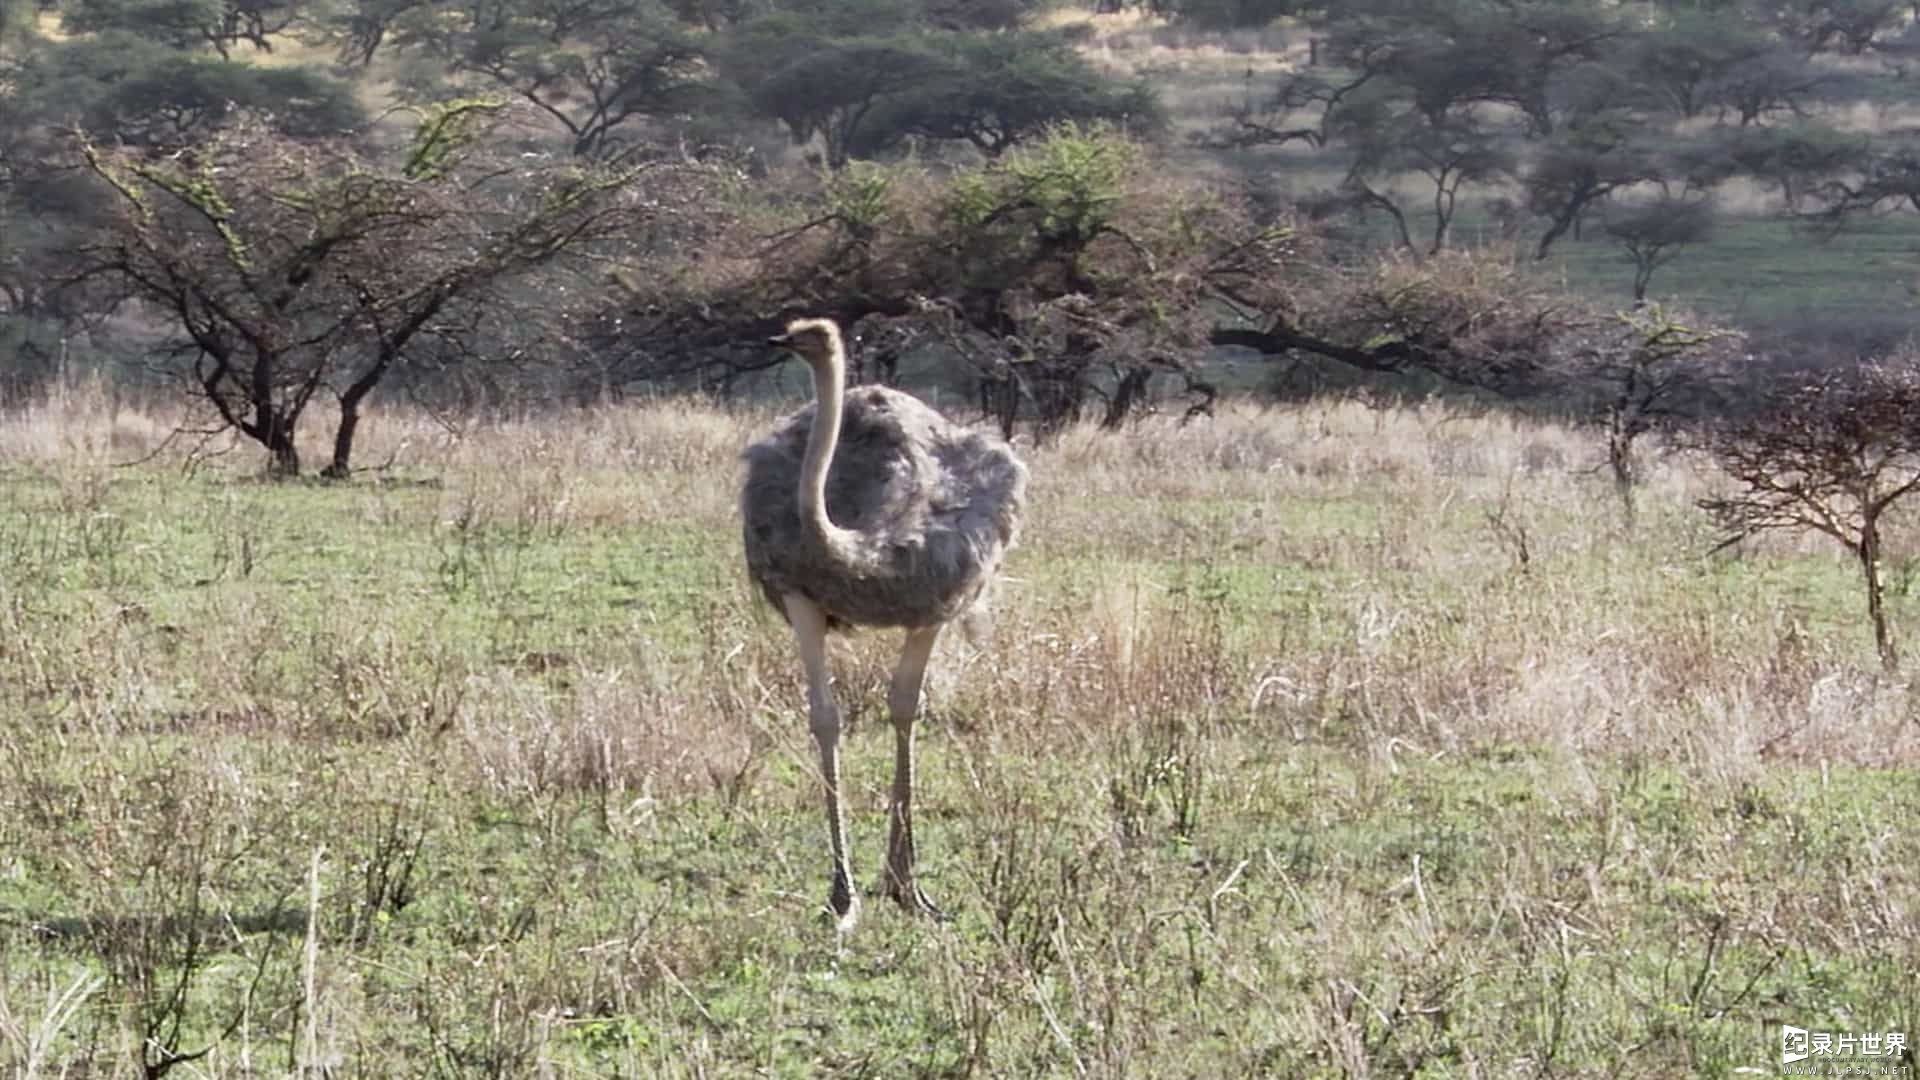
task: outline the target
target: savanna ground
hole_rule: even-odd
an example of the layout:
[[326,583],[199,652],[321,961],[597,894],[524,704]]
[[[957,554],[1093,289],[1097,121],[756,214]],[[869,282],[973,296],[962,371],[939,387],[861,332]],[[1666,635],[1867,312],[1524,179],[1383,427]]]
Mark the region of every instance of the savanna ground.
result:
[[[1078,430],[1030,455],[1034,509],[987,634],[946,639],[936,655],[922,759],[921,843],[928,888],[956,917],[946,926],[909,918],[877,899],[844,942],[821,919],[828,860],[798,666],[784,625],[756,605],[739,566],[733,498],[738,450],[769,417],[664,403],[446,429],[403,415],[378,418],[367,449],[393,469],[346,485],[265,484],[247,451],[187,464],[179,443],[143,463],[166,421],[80,395],[0,424],[0,1070],[26,1076],[154,1075],[181,1052],[171,1076],[400,1075],[1713,1076],[1776,1068],[1779,1027],[1920,1034],[1920,690],[1880,673],[1844,554],[1785,537],[1709,557],[1715,536],[1691,502],[1715,484],[1701,462],[1663,457],[1629,533],[1585,432],[1436,407],[1235,406],[1214,422],[1148,421],[1122,438]],[[864,634],[833,648],[854,728],[848,750],[857,874],[878,875],[891,744],[882,700],[894,635]],[[1899,564],[1894,617],[1920,627],[1906,560]]]

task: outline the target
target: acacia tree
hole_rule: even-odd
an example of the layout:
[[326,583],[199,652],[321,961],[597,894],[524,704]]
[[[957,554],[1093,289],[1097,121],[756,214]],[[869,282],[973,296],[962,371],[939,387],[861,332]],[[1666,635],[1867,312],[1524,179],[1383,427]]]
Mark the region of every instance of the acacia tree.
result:
[[[1323,56],[1328,67],[1289,75],[1269,98],[1234,109],[1230,124],[1211,140],[1233,146],[1301,144],[1346,152],[1341,204],[1356,210],[1381,210],[1391,219],[1400,245],[1415,250],[1412,208],[1401,203],[1385,180],[1410,174],[1422,175],[1431,186],[1432,233],[1423,246],[1430,253],[1444,248],[1461,187],[1511,172],[1516,138],[1549,138],[1563,121],[1594,112],[1593,94],[1569,92],[1568,82],[1599,58],[1619,31],[1612,15],[1594,7],[1541,0],[1409,6],[1381,0],[1344,6],[1325,25]],[[1576,213],[1597,197],[1585,187],[1570,193]]]
[[1711,236],[1714,225],[1714,207],[1709,199],[1681,194],[1663,194],[1649,202],[1624,208],[1611,215],[1603,228],[1635,268],[1632,291],[1635,302],[1644,302],[1653,274],[1671,262],[1688,246],[1702,242]]
[[1109,123],[1135,131],[1153,130],[1163,121],[1158,100],[1147,83],[1119,84],[1102,76],[1077,50],[1055,35],[1016,32],[995,34],[945,32],[923,36],[920,41],[939,57],[922,81],[878,102],[852,147],[865,157],[889,149],[909,136],[935,140],[963,140],[991,158],[1064,122],[1086,124]]
[[323,392],[338,399],[340,419],[326,476],[346,477],[363,404],[377,387],[465,305],[555,304],[579,290],[542,288],[540,273],[560,271],[573,258],[618,246],[678,205],[673,186],[693,167],[656,162],[588,167],[567,162],[506,167],[481,148],[508,112],[495,104],[466,102],[428,113],[410,150],[399,160],[374,158],[346,145],[297,143],[248,126],[225,132],[195,150],[191,163],[147,160],[128,152],[86,148],[86,163],[116,196],[113,216],[85,252],[90,275],[118,282],[173,331],[168,370],[227,425],[266,448],[274,475],[295,476],[301,468],[295,436],[309,404]]
[[1853,162],[1856,166],[1813,186],[1811,192],[1820,202],[1820,208],[1806,215],[1827,234],[1838,233],[1854,216],[1875,213],[1888,208],[1920,210],[1920,150],[1909,146],[1894,145],[1884,149],[1864,148]]
[[1627,69],[1638,85],[1678,115],[1690,120],[1716,104],[1723,84],[1755,64],[1777,47],[1776,39],[1755,23],[1746,12],[1735,9],[1709,10],[1685,9],[1665,12],[1652,27],[1637,35],[1626,56]]
[[1690,176],[1695,189],[1712,188],[1731,176],[1743,175],[1777,188],[1788,212],[1798,214],[1808,194],[1838,194],[1840,190],[1827,185],[1843,177],[1861,175],[1872,162],[1869,142],[1865,138],[1822,125],[1809,123],[1778,127],[1733,129],[1680,149],[1673,156],[1673,171]]
[[[312,67],[295,64],[258,65],[228,59],[224,53],[233,41],[257,36],[263,44],[280,28],[281,11],[213,0],[88,0],[63,6],[61,34],[41,36],[32,20],[21,19],[9,33],[0,33],[0,108],[9,113],[0,124],[43,135],[81,130],[111,133],[116,142],[170,150],[182,148],[241,114],[262,118],[279,132],[312,137],[345,135],[360,129],[366,117],[348,85]],[[229,24],[255,28],[232,31],[237,39],[218,27]],[[17,10],[32,13],[37,5],[26,1]]]
[[1578,226],[1585,215],[1605,203],[1618,191],[1661,178],[1665,170],[1657,154],[1636,134],[1618,125],[1598,124],[1564,128],[1534,154],[1521,178],[1527,209],[1547,222],[1533,253],[1537,260],[1545,260],[1556,242],[1572,231],[1578,240]]
[[1488,121],[1483,108],[1491,77],[1482,67],[1454,62],[1463,58],[1449,50],[1423,51],[1396,40],[1365,39],[1348,44],[1343,56],[1353,70],[1332,79],[1311,73],[1291,76],[1268,101],[1231,110],[1229,125],[1205,138],[1213,144],[1232,147],[1277,146],[1298,142],[1317,148],[1339,146],[1350,155],[1334,204],[1360,211],[1382,210],[1392,222],[1397,243],[1408,250],[1417,250],[1409,213],[1384,182],[1413,173],[1424,177],[1432,187],[1432,231],[1425,249],[1430,255],[1445,247],[1462,184],[1488,180],[1508,171],[1513,161],[1504,144],[1507,133]]
[[686,113],[706,102],[705,46],[656,0],[495,0],[473,4],[431,0],[357,0],[351,13],[335,19],[329,27],[343,56],[367,62],[383,43],[439,61],[456,84],[479,93],[511,95],[530,104],[570,136],[574,153],[588,157],[613,151],[624,134],[642,120]]
[[1888,363],[1810,377],[1778,393],[1767,405],[1744,419],[1724,424],[1711,433],[1707,445],[1735,485],[1731,493],[1699,502],[1729,534],[1719,547],[1726,547],[1756,533],[1773,530],[1810,530],[1828,536],[1852,552],[1859,569],[1878,654],[1889,673],[1898,667],[1899,655],[1886,612],[1882,557],[1886,513],[1920,488],[1920,366],[1908,355]]
[[1378,184],[1377,179],[1412,173],[1425,178],[1431,188],[1432,229],[1424,250],[1431,256],[1445,248],[1463,183],[1491,181],[1510,170],[1512,160],[1497,131],[1488,126],[1469,102],[1426,111],[1419,108],[1364,110],[1345,118],[1341,127],[1356,155],[1344,184],[1367,203],[1385,210],[1393,220],[1400,243],[1411,250],[1415,246],[1405,211]]
[[978,167],[936,175],[913,166],[860,164],[819,177],[821,188],[748,208],[659,272],[633,279],[591,336],[609,360],[610,381],[686,379],[724,390],[736,377],[780,362],[756,343],[783,319],[800,314],[831,315],[877,349],[854,351],[885,380],[896,356],[922,342],[935,345],[1005,427],[1027,422],[1042,434],[1100,403],[1102,421],[1117,427],[1147,404],[1150,383],[1182,387],[1196,406],[1210,397],[1197,363],[1211,347],[1234,347],[1277,358],[1310,355],[1371,372],[1426,374],[1513,398],[1565,389],[1554,361],[1563,340],[1595,322],[1592,312],[1505,259],[1449,250],[1420,260],[1405,252],[1327,259],[1312,227],[1262,207],[1243,192],[1170,180],[1153,168],[1146,148],[1113,133],[1066,127]]
[[879,156],[909,139],[965,141],[992,157],[1061,123],[1101,123],[1143,128],[1159,123],[1158,102],[1144,83],[1123,84],[1100,73],[1060,35],[1013,29],[987,34],[968,21],[943,18],[941,9],[920,13],[914,6],[859,0],[832,0],[751,20],[731,31],[716,52],[718,70],[757,114],[779,122],[797,145],[818,141],[823,162],[837,170],[852,160]]
[[370,66],[381,49],[396,37],[403,36],[409,23],[432,5],[433,0],[348,0],[322,12],[317,19],[317,35],[335,48],[338,62],[343,65]]
[[1368,371],[1426,373],[1457,386],[1473,387],[1515,399],[1564,389],[1553,360],[1564,338],[1587,331],[1596,320],[1591,309],[1547,285],[1508,258],[1482,253],[1450,251],[1424,261],[1394,253],[1368,263],[1331,267],[1290,311],[1267,328],[1265,344],[1254,335],[1214,335],[1215,342],[1251,345],[1271,354],[1290,351],[1328,357]]
[[[1542,136],[1553,133],[1567,104],[1562,85],[1573,72],[1604,58],[1624,32],[1619,13],[1601,5],[1565,0],[1469,0],[1444,4],[1408,4],[1395,0],[1363,0],[1359,3],[1328,6],[1326,58],[1355,70],[1374,70],[1425,93],[1438,90],[1451,99],[1464,84],[1473,99],[1513,107],[1522,117],[1528,134]],[[1354,64],[1359,55],[1368,58],[1365,65]]]
[[634,281],[607,323],[606,342],[626,350],[642,374],[701,372],[716,383],[776,361],[763,350],[742,347],[781,319],[799,313],[832,315],[864,339],[884,324],[890,352],[928,343],[953,360],[1004,429],[1027,422],[1044,435],[1104,398],[1103,420],[1117,427],[1146,405],[1145,388],[1158,375],[1180,382],[1201,404],[1210,394],[1189,363],[1203,352],[1215,315],[1213,284],[1237,273],[1256,302],[1283,280],[1277,269],[1297,247],[1286,223],[1255,224],[1234,192],[1171,185],[1145,167],[1144,148],[1117,132],[1063,125],[980,166],[937,177],[915,167],[860,164],[824,177],[820,191],[779,207],[784,223],[767,234],[764,216],[741,221],[733,234],[704,242],[694,264]]
[[1743,128],[1759,124],[1769,116],[1782,113],[1803,117],[1802,101],[1832,79],[1830,75],[1793,50],[1782,47],[1770,50],[1724,76],[1715,89],[1716,104],[1722,109],[1733,111]]
[[366,118],[349,85],[304,67],[266,67],[177,50],[115,34],[46,44],[18,65],[14,92],[33,121],[48,127],[113,133],[116,143],[169,150],[186,147],[243,114],[281,133],[305,138],[341,136],[359,130]]
[[1608,465],[1625,520],[1631,527],[1636,515],[1636,494],[1641,479],[1639,445],[1643,437],[1682,421],[1705,417],[1728,375],[1741,339],[1731,331],[1681,318],[1656,304],[1640,310],[1622,313],[1592,333],[1573,336],[1568,346],[1572,392],[1590,397],[1593,417],[1605,433]]
[[748,96],[756,110],[781,122],[797,145],[818,139],[828,168],[842,168],[861,153],[884,145],[885,140],[870,130],[870,122],[890,99],[899,98],[921,87],[958,76],[951,62],[914,36],[878,36],[833,40],[799,53],[753,84]]
[[1900,24],[1908,4],[1901,0],[1785,0],[1774,12],[1774,20],[1781,33],[1811,53],[1832,49],[1857,56],[1873,47],[1880,38]]
[[1562,86],[1574,72],[1607,61],[1624,32],[1618,12],[1608,6],[1575,0],[1499,0],[1493,3],[1461,5],[1471,20],[1460,37],[1465,51],[1486,55],[1496,74],[1487,99],[1513,106],[1526,116],[1530,135],[1548,137],[1557,130],[1567,104]]
[[130,37],[184,49],[200,45],[212,47],[223,58],[229,58],[235,46],[244,42],[264,52],[272,52],[274,36],[294,27],[300,16],[299,5],[288,0],[70,0],[62,5],[62,29],[68,34],[124,33]]

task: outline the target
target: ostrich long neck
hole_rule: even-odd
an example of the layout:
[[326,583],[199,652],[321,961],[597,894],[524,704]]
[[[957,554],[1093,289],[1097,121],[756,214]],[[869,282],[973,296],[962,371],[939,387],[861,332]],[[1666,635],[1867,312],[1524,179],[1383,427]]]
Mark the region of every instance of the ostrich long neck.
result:
[[801,511],[808,526],[832,555],[850,561],[854,548],[850,532],[835,525],[828,514],[825,491],[828,474],[837,445],[843,410],[844,384],[844,355],[837,343],[827,356],[813,366],[816,400],[816,407],[802,464],[798,495]]

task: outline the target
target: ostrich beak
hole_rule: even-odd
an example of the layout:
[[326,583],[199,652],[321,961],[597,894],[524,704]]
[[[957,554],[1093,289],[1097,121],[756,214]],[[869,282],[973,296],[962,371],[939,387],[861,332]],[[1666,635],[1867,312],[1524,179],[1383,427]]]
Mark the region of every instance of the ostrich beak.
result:
[[767,344],[779,348],[789,348],[794,344],[791,335],[784,333],[767,338]]

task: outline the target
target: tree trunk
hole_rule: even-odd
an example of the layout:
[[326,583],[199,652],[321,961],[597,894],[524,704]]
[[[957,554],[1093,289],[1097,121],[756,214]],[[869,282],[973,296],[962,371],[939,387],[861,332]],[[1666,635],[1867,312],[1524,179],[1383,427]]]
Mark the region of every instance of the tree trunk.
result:
[[1590,204],[1605,195],[1607,190],[1590,185],[1570,195],[1567,204],[1554,215],[1548,228],[1542,236],[1535,253],[1535,259],[1544,260],[1555,242],[1571,231],[1574,241],[1580,240],[1579,227],[1580,219]]
[[1393,222],[1399,239],[1400,246],[1411,253],[1419,254],[1412,240],[1409,224],[1403,211],[1392,201],[1376,194],[1372,198],[1386,210]]
[[1379,208],[1388,214],[1394,225],[1399,244],[1403,249],[1418,255],[1418,249],[1412,240],[1410,227],[1404,212],[1393,200],[1376,191],[1356,175],[1350,175],[1347,181],[1347,189],[1357,195],[1362,203]]
[[333,459],[323,475],[331,479],[345,479],[350,476],[352,446],[361,415],[360,408],[365,399],[377,386],[394,363],[407,343],[443,306],[449,296],[442,292],[421,307],[382,345],[378,359],[339,396],[341,418],[336,432]]
[[1627,530],[1632,531],[1636,518],[1636,487],[1637,481],[1633,448],[1634,437],[1625,426],[1621,417],[1617,413],[1610,426],[1608,442],[1608,455],[1616,493],[1621,505]]
[[276,423],[267,432],[262,440],[270,454],[269,475],[278,479],[290,479],[300,475],[300,465],[297,448],[294,442],[294,432],[292,423]]
[[1018,380],[1010,370],[995,377],[983,378],[978,386],[982,412],[996,423],[1003,437],[1008,440],[1013,439],[1017,422],[1020,396]]
[[1429,255],[1437,255],[1445,248],[1455,205],[1455,193],[1448,190],[1445,174],[1436,182],[1436,193],[1434,199],[1435,222]]
[[1890,632],[1884,607],[1884,586],[1880,571],[1880,543],[1876,518],[1869,516],[1864,525],[1856,553],[1861,565],[1867,596],[1869,616],[1873,624],[1876,646],[1884,668],[1889,674],[1897,671],[1899,662],[1897,649]]
[[1112,431],[1120,429],[1126,422],[1143,404],[1148,386],[1154,373],[1153,368],[1146,366],[1136,366],[1128,369],[1118,382],[1101,424],[1103,430]]
[[352,402],[342,401],[342,412],[335,436],[332,460],[321,475],[329,479],[344,480],[350,477],[352,448],[360,417],[358,399]]

